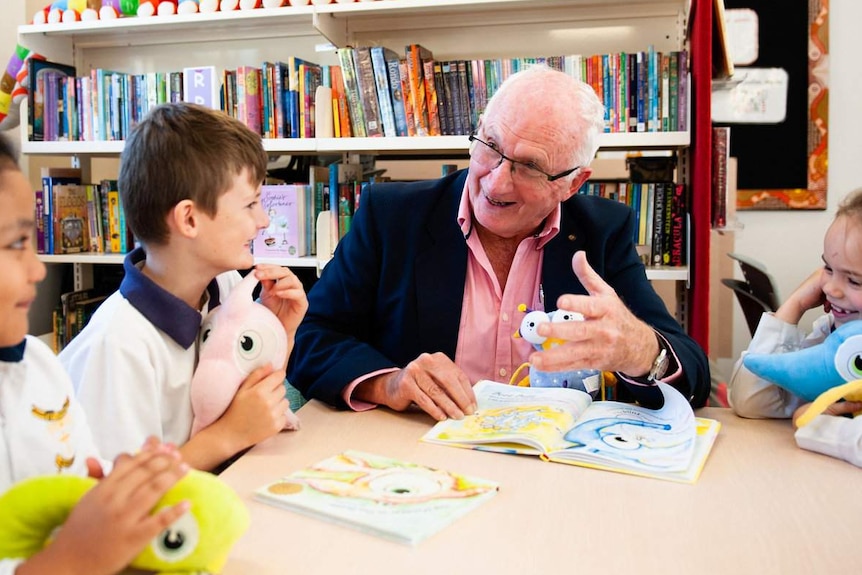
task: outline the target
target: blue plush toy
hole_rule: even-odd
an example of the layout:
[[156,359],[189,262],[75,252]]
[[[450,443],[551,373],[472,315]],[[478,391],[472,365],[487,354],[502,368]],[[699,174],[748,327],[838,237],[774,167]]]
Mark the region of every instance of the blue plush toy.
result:
[[[509,382],[514,385],[537,387],[562,387],[579,389],[595,396],[601,387],[602,375],[601,371],[594,369],[573,370],[556,372],[541,371],[525,363],[518,368]],[[538,310],[530,310],[522,303],[517,309],[522,312],[527,312],[522,321],[519,329],[513,336],[522,338],[531,343],[537,351],[546,350],[561,344],[561,340],[543,337],[537,334],[538,325],[545,322],[584,321],[584,317],[580,313],[563,310],[558,310],[548,313]],[[529,374],[521,380],[516,379],[524,368],[529,368]]]
[[820,344],[796,351],[780,354],[748,354],[743,359],[743,365],[754,374],[779,386],[808,401],[813,401],[826,391],[849,382],[862,378],[862,320],[848,322],[835,330]]

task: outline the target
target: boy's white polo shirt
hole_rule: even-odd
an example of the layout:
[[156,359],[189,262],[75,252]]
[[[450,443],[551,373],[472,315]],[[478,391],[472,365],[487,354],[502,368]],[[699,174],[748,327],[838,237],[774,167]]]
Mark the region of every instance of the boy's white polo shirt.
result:
[[86,327],[60,354],[60,358],[70,375],[80,402],[86,412],[95,441],[103,457],[112,459],[122,452],[135,452],[150,434],[180,447],[189,439],[192,421],[192,412],[189,388],[196,362],[199,328],[206,316],[242,277],[236,272],[227,272],[214,279],[207,288],[208,299],[200,312],[160,287],[142,273],[140,268],[145,258],[144,249],[138,248],[126,256],[124,263],[125,276],[119,289],[100,306]]

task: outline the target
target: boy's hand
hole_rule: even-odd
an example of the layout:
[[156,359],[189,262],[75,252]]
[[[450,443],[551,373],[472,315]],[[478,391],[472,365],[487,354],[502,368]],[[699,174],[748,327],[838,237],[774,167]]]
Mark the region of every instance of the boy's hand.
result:
[[256,368],[243,382],[225,413],[216,423],[226,426],[240,444],[234,452],[250,447],[282,430],[287,422],[290,405],[286,397],[284,384],[285,374],[283,370],[275,370],[270,366]]
[[308,308],[308,304],[305,292],[301,282],[288,268],[271,264],[257,264],[254,272],[262,284],[261,302],[278,317],[290,339],[292,339]]
[[16,573],[22,575],[29,573],[84,573],[96,575],[115,573],[127,566],[153,538],[188,511],[190,504],[186,501],[150,514],[154,506],[175,483],[184,476],[188,469],[175,448],[149,439],[140,453],[133,455],[121,455],[115,460],[112,472],[84,496],[75,507],[53,543],[19,567]]

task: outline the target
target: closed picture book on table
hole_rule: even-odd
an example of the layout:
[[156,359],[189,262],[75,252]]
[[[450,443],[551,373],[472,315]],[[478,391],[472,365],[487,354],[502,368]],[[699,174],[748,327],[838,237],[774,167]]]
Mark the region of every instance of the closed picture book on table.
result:
[[697,480],[720,427],[718,421],[695,417],[690,405],[680,393],[667,384],[657,383],[664,397],[664,406],[656,411],[632,404],[609,401],[592,401],[589,394],[570,388],[519,387],[490,381],[480,381],[474,387],[478,408],[476,413],[463,419],[438,422],[421,440],[428,442],[459,447],[513,454],[537,455],[548,461],[693,484]]
[[415,544],[439,531],[495,495],[498,489],[496,482],[353,450],[348,450],[262,487],[256,491],[256,497],[261,501],[356,529],[402,543]]

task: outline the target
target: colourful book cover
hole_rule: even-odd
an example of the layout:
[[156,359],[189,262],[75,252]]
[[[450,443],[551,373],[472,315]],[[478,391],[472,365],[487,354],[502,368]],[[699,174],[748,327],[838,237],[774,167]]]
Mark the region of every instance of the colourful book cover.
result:
[[89,250],[89,232],[87,208],[87,191],[85,186],[77,184],[61,184],[53,186],[54,216],[54,233],[56,252],[62,254],[83,252]]
[[426,104],[428,119],[428,128],[430,136],[437,136],[441,135],[438,97],[434,70],[435,64],[435,60],[431,59],[426,59],[422,61],[426,100]]
[[90,251],[100,253],[104,252],[104,239],[101,216],[102,208],[98,186],[91,184],[85,185],[87,201],[87,217]]
[[686,192],[686,188],[684,184],[676,184],[673,189],[671,224],[670,265],[675,266],[683,266],[688,262],[687,253],[688,203]]
[[44,194],[42,189],[37,189],[34,191],[35,207],[36,249],[37,253],[42,254],[46,253],[45,243],[46,239],[44,213],[45,213],[44,204]]
[[[237,74],[238,119],[244,123],[255,133],[260,134],[262,127],[262,102],[260,86],[260,81],[261,69],[251,66],[241,66],[237,68]],[[240,85],[243,87],[240,92]]]
[[348,104],[350,121],[351,128],[351,132],[354,137],[366,137],[366,123],[361,98],[356,79],[356,71],[354,63],[353,48],[347,47],[336,50],[340,63],[345,95]]
[[388,74],[389,86],[397,136],[408,136],[407,121],[400,69],[399,63],[400,59],[398,55],[395,51],[389,50],[383,52]]
[[264,185],[261,189],[261,204],[269,219],[269,225],[259,233],[253,242],[253,250],[255,257],[298,257],[307,255],[305,240],[304,221],[304,186],[298,185]]
[[[386,52],[391,52],[390,61],[394,58],[397,62],[397,55],[394,51],[380,46],[371,47],[371,57],[383,131],[385,137],[395,137],[399,135],[396,128],[396,122],[390,86],[389,74],[386,56]],[[400,89],[400,76],[398,80]]]
[[427,442],[458,447],[512,454],[535,455],[546,461],[567,464],[685,483],[695,483],[699,476],[720,428],[719,421],[696,417],[688,401],[674,388],[662,382],[656,383],[664,397],[664,404],[660,409],[652,410],[637,405],[612,401],[593,401],[589,394],[574,388],[522,387],[481,380],[474,387],[478,410],[464,419],[439,422],[421,438]]
[[220,85],[215,66],[204,66],[200,67],[194,67],[184,68],[182,72],[183,92],[183,101],[189,102],[215,109],[221,109],[221,103],[219,94],[220,90]]
[[410,87],[409,74],[406,58],[403,58],[399,60],[399,70],[401,82],[402,94],[402,98],[405,110],[406,127],[408,136],[417,136],[412,92]]
[[40,173],[42,182],[43,198],[43,208],[42,223],[45,237],[44,244],[45,254],[61,253],[55,247],[55,230],[54,199],[53,186],[61,184],[81,184],[81,170],[77,168],[51,167],[42,167]]
[[46,74],[50,74],[75,77],[76,67],[34,57],[27,60],[28,72],[28,80],[31,85],[27,95],[28,99],[28,140],[33,141],[45,141],[45,111],[46,84],[45,80]]
[[423,67],[423,61],[433,59],[431,51],[418,44],[409,44],[405,50],[409,84],[416,131],[416,136],[430,136],[428,104],[426,98],[426,90]]
[[108,217],[110,253],[124,254],[122,237],[124,232],[121,223],[120,210],[121,210],[119,193],[115,186],[109,184],[106,192],[108,205],[107,212]]
[[348,450],[259,488],[255,496],[261,501],[306,515],[343,525],[394,541],[414,545],[433,535],[493,497],[500,488],[497,482],[382,456],[352,450]]
[[367,137],[380,137],[384,135],[381,119],[381,112],[378,97],[378,91],[375,79],[370,47],[356,47],[353,52],[356,84],[364,117]]
[[352,137],[352,131],[343,75],[342,68],[340,65],[335,65],[330,68],[332,88],[334,124],[337,128],[336,137]]

